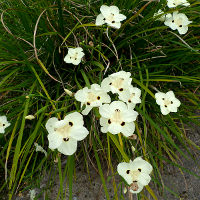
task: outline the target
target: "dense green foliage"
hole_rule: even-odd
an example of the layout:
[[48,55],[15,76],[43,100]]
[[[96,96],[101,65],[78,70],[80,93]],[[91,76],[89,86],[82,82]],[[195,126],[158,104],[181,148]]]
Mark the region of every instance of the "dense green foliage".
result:
[[[130,140],[122,136],[116,136],[109,134],[102,134],[97,120],[99,116],[96,109],[88,116],[84,120],[90,134],[84,141],[79,143],[79,147],[76,154],[80,161],[87,162],[87,156],[92,155],[93,159],[97,164],[107,198],[109,199],[102,171],[102,162],[116,174],[116,169],[112,164],[113,158],[119,162],[123,160],[127,161],[136,156],[142,156],[150,162],[154,169],[152,176],[153,181],[160,190],[166,189],[162,182],[163,163],[169,163],[196,176],[196,174],[180,165],[178,155],[186,157],[180,147],[184,147],[190,155],[190,147],[200,149],[195,143],[188,138],[184,131],[186,123],[191,126],[191,122],[199,125],[198,117],[195,111],[199,109],[200,101],[198,89],[200,81],[200,45],[199,40],[200,4],[196,1],[190,1],[191,7],[180,7],[176,8],[187,15],[193,22],[189,27],[189,31],[184,35],[179,35],[177,31],[173,31],[161,22],[154,19],[153,14],[161,8],[166,12],[173,12],[174,9],[167,9],[165,0],[159,1],[124,0],[104,1],[74,0],[66,1],[58,0],[54,1],[44,0],[7,0],[0,4],[1,13],[0,40],[0,115],[6,115],[12,125],[7,130],[5,135],[0,135],[0,165],[1,183],[0,192],[9,191],[10,200],[16,191],[31,189],[32,184],[40,184],[33,178],[55,165],[54,160],[58,154],[49,149],[47,158],[35,152],[34,141],[48,149],[47,132],[45,128],[46,121],[53,116],[62,118],[69,112],[73,110],[80,111],[80,104],[64,92],[64,87],[74,92],[86,85],[94,83],[100,83],[103,78],[110,74],[122,69],[132,73],[133,85],[142,89],[142,103],[135,107],[140,114],[136,122],[136,133],[139,140]],[[96,16],[100,13],[99,9],[102,4],[118,6],[127,19],[119,30],[109,28],[108,31],[106,26],[98,27],[94,25]],[[159,106],[155,102],[154,96],[156,88],[164,93],[172,89],[182,103],[178,112],[165,116],[161,114]],[[63,59],[67,52],[67,47],[76,47],[81,46],[86,54],[81,64],[77,66],[64,63]],[[72,191],[74,169],[76,161],[75,156],[69,156],[64,171],[61,171],[61,160],[58,156],[58,166],[61,184],[64,176],[69,176],[70,196]],[[29,114],[35,115],[36,119],[29,121],[24,118]],[[131,149],[132,144],[136,149],[133,156]],[[155,199],[153,191],[147,186],[148,190]],[[26,187],[22,184],[26,181],[30,184]],[[4,178],[6,172],[6,183]],[[64,193],[60,192],[62,198]],[[143,192],[138,197],[143,196]]]

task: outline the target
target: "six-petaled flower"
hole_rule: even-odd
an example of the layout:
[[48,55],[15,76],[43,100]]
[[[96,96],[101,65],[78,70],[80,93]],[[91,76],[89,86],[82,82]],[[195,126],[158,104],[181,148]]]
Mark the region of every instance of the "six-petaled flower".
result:
[[76,100],[81,102],[81,108],[84,104],[86,107],[82,112],[83,115],[87,115],[93,107],[99,107],[104,103],[110,103],[111,101],[110,96],[97,84],[92,84],[90,90],[88,87],[82,88],[84,89],[78,90],[75,94],[75,98]]
[[160,104],[161,113],[164,115],[166,115],[170,113],[171,112],[177,112],[177,108],[179,107],[181,103],[180,102],[175,96],[173,91],[170,91],[166,93],[160,92],[159,92],[155,94],[156,102],[159,106]]
[[173,8],[178,6],[181,5],[185,6],[189,6],[191,4],[186,0],[167,0],[167,4],[169,8]]
[[[171,14],[164,14],[164,12],[160,9],[159,8],[158,12],[154,13],[154,16],[152,16],[157,19],[155,20],[163,21],[164,22],[167,18],[171,17]],[[159,18],[157,18],[155,17],[159,16]]]
[[166,21],[164,23],[165,25],[170,27],[173,30],[178,30],[179,34],[183,34],[187,33],[188,29],[188,25],[191,23],[193,22],[191,20],[190,22],[188,18],[185,14],[181,13],[178,13],[178,11],[173,12],[170,17],[166,18]]
[[134,122],[136,119],[138,115],[138,113],[137,112],[133,110],[128,108],[128,107],[124,102],[118,101],[114,101],[110,104],[106,104],[102,105],[99,109],[99,112],[101,116],[100,120],[101,130],[104,134],[105,133],[109,132],[113,134],[117,134],[121,132],[124,136],[128,137],[132,135],[134,135],[133,134],[135,130],[135,126]]
[[125,102],[126,103],[127,103],[129,109],[134,109],[136,104],[141,103],[141,99],[140,98],[141,94],[141,90],[139,88],[135,87],[133,87],[132,85],[129,87],[130,88],[124,91],[119,94],[119,99]]
[[148,162],[144,160],[140,157],[138,157],[132,161],[131,162],[131,159],[129,163],[123,162],[118,164],[117,169],[118,172],[125,180],[130,186],[130,192],[134,193],[138,193],[141,192],[144,186],[148,185],[151,179],[151,177],[149,176],[152,171],[153,168],[152,167]]
[[58,151],[66,155],[71,155],[76,151],[77,147],[77,141],[81,141],[82,140],[87,136],[89,132],[88,131],[83,125],[84,124],[82,115],[81,114],[77,112],[73,112],[73,113],[67,115],[64,119],[59,121],[58,119],[54,117],[49,119],[46,124],[46,128],[49,134],[48,133],[49,147],[51,149],[58,149]]
[[121,27],[121,21],[125,20],[126,18],[126,16],[122,14],[118,13],[120,12],[118,7],[116,6],[110,6],[102,5],[100,9],[101,12],[102,13],[97,16],[95,24],[98,26],[107,23],[107,25],[112,27],[118,29]]
[[75,65],[78,65],[80,63],[82,58],[85,54],[83,53],[83,49],[80,47],[76,47],[78,48],[70,48],[68,49],[68,53],[65,57],[64,60],[66,63],[71,63]]
[[107,92],[112,91],[110,92],[115,93],[119,94],[125,91],[126,90],[128,90],[131,85],[132,79],[131,77],[130,79],[131,74],[130,72],[120,71],[115,73],[114,73],[110,75],[102,81],[101,85],[102,89],[103,89]]

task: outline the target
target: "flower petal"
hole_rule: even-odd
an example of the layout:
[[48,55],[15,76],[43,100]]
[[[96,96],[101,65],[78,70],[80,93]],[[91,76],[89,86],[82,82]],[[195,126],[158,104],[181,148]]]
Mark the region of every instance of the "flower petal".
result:
[[126,173],[128,169],[129,171],[130,169],[130,164],[125,162],[121,162],[123,163],[119,163],[117,167],[117,171],[120,176],[122,176],[129,185],[131,184],[133,180],[132,179],[131,175]]
[[159,92],[155,94],[156,102],[158,105],[164,105],[164,99],[166,98],[166,94],[161,92]]
[[171,112],[177,112],[178,109],[176,105],[175,107],[172,103],[171,105],[168,105],[168,110]]
[[103,16],[106,17],[110,15],[110,10],[109,6],[103,5],[100,7],[100,10]]
[[180,35],[181,34],[186,34],[188,30],[188,26],[181,26],[183,27],[178,27],[178,29],[177,29]]
[[113,14],[118,16],[119,12],[119,8],[116,6],[110,6],[109,9],[110,13],[114,13]]
[[101,83],[101,88],[106,92],[112,91],[111,90],[111,86],[110,85],[112,82],[110,78],[108,77],[104,79],[103,79]]
[[73,122],[73,126],[83,126],[84,122],[83,120],[83,116],[79,113],[78,112],[74,112],[72,113],[71,113],[65,116],[64,121],[67,122]]
[[123,114],[121,114],[124,121],[127,122],[131,122],[135,121],[138,115],[138,112],[137,112],[133,110],[127,110],[129,109],[125,110],[123,110],[125,111],[121,113]]
[[4,127],[0,127],[0,133],[4,134],[5,132],[5,131]]
[[131,165],[135,167],[130,169],[136,169],[140,168],[142,173],[150,174],[151,173],[153,169],[151,164],[145,160],[140,157],[138,157],[134,159],[132,163],[133,164]]
[[100,26],[104,24],[105,24],[105,19],[103,15],[101,14],[99,14],[96,19],[95,24],[96,26]]
[[70,133],[70,137],[71,137],[76,140],[79,141],[80,141],[86,138],[89,133],[89,132],[85,127],[75,128],[77,127],[73,128],[72,129]]
[[140,173],[139,177],[138,178],[138,182],[145,186],[148,185],[151,180],[151,177],[146,173]]
[[81,112],[83,115],[88,115],[90,111],[91,111],[93,107],[89,106],[86,105],[85,109]]
[[74,58],[71,63],[75,65],[76,65],[80,64],[81,61],[82,60],[77,58],[76,61]]
[[120,132],[122,132],[124,136],[128,137],[132,135],[133,135],[133,134],[135,130],[135,126],[134,122],[130,122],[132,123],[124,123],[126,124],[122,127],[122,131]]
[[111,116],[111,112],[110,105],[109,104],[105,104],[103,105],[99,108],[99,112],[101,116],[105,118],[109,118]]
[[101,132],[106,133],[108,132],[108,128],[109,124],[108,123],[108,119],[107,119],[103,117],[101,117],[100,120],[100,124],[102,127],[101,128]]
[[119,109],[121,111],[127,110],[127,106],[124,102],[120,101],[113,101],[110,105],[110,110],[115,111],[117,109]]
[[107,20],[104,21],[110,26],[114,28],[119,29],[121,27],[121,23],[119,22],[117,22],[113,23]]
[[76,100],[84,103],[86,102],[87,97],[89,90],[86,86],[85,88],[79,90],[74,94],[76,95],[74,95]]
[[49,134],[56,132],[54,131],[55,125],[55,123],[59,121],[58,120],[56,117],[51,117],[53,118],[50,118],[47,122],[45,126],[48,132],[49,133],[51,133]]
[[136,104],[134,103],[127,103],[128,107],[129,110],[133,110],[135,108]]
[[75,49],[78,54],[81,54],[86,55],[83,53],[83,49],[80,47],[79,47],[75,48]]
[[60,135],[54,132],[47,135],[49,136],[47,136],[49,143],[49,147],[50,149],[54,149],[58,148],[61,144],[63,140],[63,137]]
[[126,19],[126,16],[122,14],[119,14],[117,17],[119,21],[122,21]]
[[169,91],[166,93],[166,97],[169,98],[175,98],[174,92],[173,91]]
[[69,140],[65,142],[64,140],[58,148],[58,151],[65,155],[71,155],[75,153],[77,149],[77,141],[72,138],[69,138]]
[[110,124],[109,124],[108,128],[108,132],[112,133],[113,134],[117,134],[121,132],[122,128],[120,124],[114,122]]
[[161,112],[163,115],[166,115],[170,113],[170,112],[167,107],[163,106],[160,106]]
[[72,61],[72,59],[71,59],[69,54],[67,54],[64,59],[65,62],[67,63],[71,63]]

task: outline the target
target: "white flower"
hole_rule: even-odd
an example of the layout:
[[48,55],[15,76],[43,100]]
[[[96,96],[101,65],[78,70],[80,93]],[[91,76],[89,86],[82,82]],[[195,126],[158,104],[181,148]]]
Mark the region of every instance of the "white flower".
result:
[[109,132],[113,134],[117,134],[121,132],[124,136],[128,137],[132,135],[135,129],[135,125],[133,121],[135,121],[137,117],[138,113],[135,111],[131,109],[128,109],[127,105],[123,102],[119,101],[114,101],[110,104],[106,104],[102,105],[99,109],[99,112],[101,116],[100,120],[101,130],[104,134],[105,133]]
[[30,120],[36,119],[35,118],[35,116],[31,115],[28,115],[24,118]]
[[7,117],[5,116],[0,116],[0,133],[5,133],[5,129],[10,126],[10,124],[7,120]]
[[152,172],[152,166],[148,162],[144,160],[140,157],[138,157],[132,161],[131,162],[131,159],[129,163],[123,162],[118,164],[117,169],[118,172],[125,180],[130,186],[130,191],[133,193],[138,193],[142,190],[144,186],[148,185],[151,179],[152,178],[148,175]]
[[119,29],[121,26],[121,21],[125,20],[126,18],[126,16],[122,14],[119,14],[119,8],[115,6],[110,6],[102,5],[100,9],[101,12],[102,13],[97,16],[95,24],[98,25],[96,26],[102,25],[106,23],[110,26],[114,28]]
[[104,103],[110,103],[111,101],[110,96],[97,84],[92,84],[90,90],[88,87],[82,88],[84,89],[78,90],[75,94],[75,98],[76,100],[81,102],[81,108],[84,105],[86,105],[86,107],[82,112],[83,115],[87,115],[93,107],[99,107]]
[[83,53],[83,49],[80,47],[76,47],[78,48],[70,48],[68,49],[68,53],[65,57],[64,60],[66,63],[71,63],[75,65],[78,65],[80,63],[82,58],[85,54]]
[[153,17],[158,17],[156,16],[162,15],[160,17],[155,20],[164,21],[168,18],[171,17],[171,14],[167,14],[165,15],[163,11],[162,11],[160,8],[156,14],[155,12]]
[[136,104],[141,103],[141,99],[140,98],[141,94],[141,90],[139,88],[135,87],[134,87],[131,85],[127,90],[123,91],[119,94],[119,99],[125,102],[126,103],[127,103],[129,109],[134,109]]
[[47,153],[43,148],[42,146],[38,145],[38,143],[34,143],[34,144],[36,148],[36,152],[39,152],[37,151],[44,153],[47,158]]
[[58,151],[66,155],[71,155],[76,151],[77,147],[77,141],[80,141],[84,139],[89,133],[87,129],[83,126],[84,122],[83,121],[83,117],[80,113],[76,112],[75,112],[68,114],[64,119],[59,121],[58,119],[54,117],[49,119],[46,124],[46,128],[49,134],[48,133],[49,147],[51,149],[58,149]]
[[115,73],[114,73],[110,75],[102,81],[101,85],[102,89],[103,89],[107,92],[111,91],[112,93],[116,93],[120,94],[122,92],[126,90],[131,86],[132,78],[130,78],[131,74],[130,72],[120,71]]
[[165,25],[170,27],[172,30],[176,30],[177,29],[180,35],[181,34],[185,34],[188,30],[188,25],[193,22],[191,21],[189,21],[186,15],[182,13],[178,13],[178,11],[175,11],[170,17],[166,18],[166,21],[164,23]]
[[186,0],[167,0],[167,4],[169,8],[173,8],[178,6],[181,5],[185,6],[189,6],[191,4]]
[[34,200],[36,195],[36,191],[34,189],[29,191],[30,199],[30,200]]
[[174,91],[170,91],[165,94],[166,93],[159,92],[155,94],[156,102],[159,106],[160,104],[161,112],[164,115],[170,114],[168,113],[172,112],[177,112],[177,108],[179,107],[181,103],[180,102],[175,96],[173,92]]

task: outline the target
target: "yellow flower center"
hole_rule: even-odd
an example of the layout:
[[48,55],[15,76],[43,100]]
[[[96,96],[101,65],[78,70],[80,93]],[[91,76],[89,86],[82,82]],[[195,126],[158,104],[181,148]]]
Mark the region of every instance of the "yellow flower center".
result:
[[0,122],[0,127],[4,127],[5,125],[5,124]]
[[91,92],[88,93],[87,102],[89,102],[90,103],[95,101],[99,99],[99,98],[96,97],[98,96]]
[[119,87],[119,89],[122,88],[124,81],[124,79],[122,78],[117,78],[112,81],[112,86],[118,89]]
[[183,19],[180,17],[174,20],[174,21],[176,25],[181,26],[182,26],[183,22]]
[[140,171],[138,170],[134,171],[130,171],[130,175],[131,175],[133,181],[137,181],[138,179],[138,175],[139,177]]
[[71,59],[77,60],[78,53],[77,52],[72,56],[70,56],[70,60]]
[[122,121],[121,116],[121,111],[118,109],[116,109],[110,120],[112,121],[110,122],[120,123],[121,125]]
[[171,104],[173,104],[173,102],[167,99],[163,99],[164,101],[164,106],[166,107],[170,105]]
[[67,124],[61,127],[53,129],[57,132],[56,133],[60,134],[63,138],[68,138],[69,136],[70,130],[73,125],[73,123],[72,122],[68,122]]
[[114,14],[112,12],[106,19],[112,23],[115,23],[114,18]]

